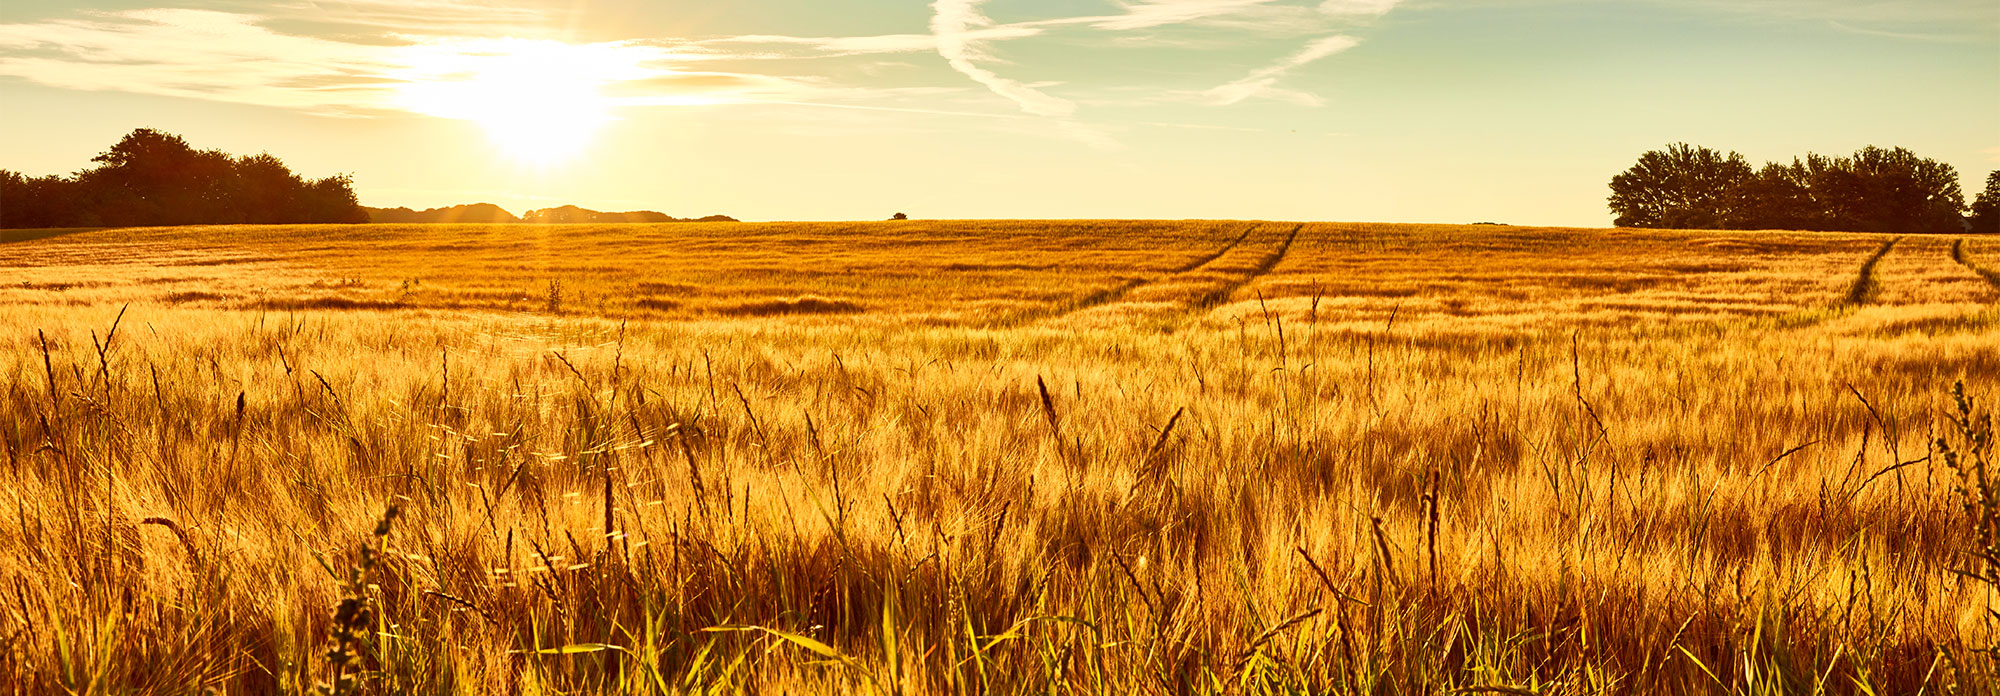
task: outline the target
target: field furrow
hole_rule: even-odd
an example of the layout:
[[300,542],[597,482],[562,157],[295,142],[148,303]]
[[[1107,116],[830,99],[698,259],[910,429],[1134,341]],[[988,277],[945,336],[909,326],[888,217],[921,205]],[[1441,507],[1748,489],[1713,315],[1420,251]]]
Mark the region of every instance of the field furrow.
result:
[[1881,283],[1878,277],[1877,268],[1881,262],[1896,246],[1903,239],[1899,237],[1886,241],[1872,254],[1860,264],[1846,294],[1842,300],[1842,305],[1855,306],[1868,304],[1877,300],[1881,292]]
[[[990,327],[1010,327],[1047,319],[1067,317],[1102,305],[1119,302],[1134,290],[1160,281],[1143,277],[1126,278],[1112,286],[1101,288],[1048,306],[1028,308],[999,318],[986,324]],[[1243,233],[1209,254],[1198,256],[1166,272],[1167,277],[1198,272],[1204,267],[1214,263],[1235,249],[1255,231],[1256,227],[1246,227]]]
[[1107,301],[1063,316],[1064,323],[1082,325],[1140,325],[1167,328],[1184,320],[1184,315],[1201,312],[1228,298],[1234,291],[1270,269],[1283,257],[1303,225],[1267,225],[1256,228],[1257,240],[1250,244],[1239,244],[1216,255],[1204,263],[1129,289],[1112,301]]
[[1294,227],[1282,242],[1258,261],[1253,267],[1235,276],[1228,279],[1204,293],[1192,303],[1192,309],[1207,310],[1231,300],[1236,291],[1268,273],[1286,256],[1304,225],[1302,224]]
[[1955,239],[1951,247],[1950,255],[1953,260],[1984,281],[1996,291],[2000,291],[2000,270],[1996,270],[1994,266],[1981,260],[1966,239]]

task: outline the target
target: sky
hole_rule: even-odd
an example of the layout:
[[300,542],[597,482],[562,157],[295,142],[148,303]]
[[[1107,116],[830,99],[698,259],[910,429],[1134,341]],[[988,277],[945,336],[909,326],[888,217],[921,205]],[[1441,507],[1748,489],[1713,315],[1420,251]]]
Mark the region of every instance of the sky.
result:
[[308,178],[348,173],[364,206],[420,208],[489,201],[516,212],[560,205],[772,220],[881,219],[899,211],[918,218],[1205,218],[1608,226],[1607,182],[1645,151],[1680,141],[1743,154],[1754,163],[1896,145],[1955,166],[1971,196],[2000,162],[2000,3],[1992,0],[777,0],[181,0],[167,2],[8,0],[0,4],[0,167],[33,175],[74,173],[135,127],[178,133],[197,148],[276,155]]

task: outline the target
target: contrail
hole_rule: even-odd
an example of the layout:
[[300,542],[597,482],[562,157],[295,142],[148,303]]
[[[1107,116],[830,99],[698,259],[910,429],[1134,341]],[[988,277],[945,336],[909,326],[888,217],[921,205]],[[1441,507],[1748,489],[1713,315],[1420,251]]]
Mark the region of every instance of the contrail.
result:
[[978,6],[985,0],[935,0],[931,30],[937,41],[937,51],[953,69],[983,85],[993,92],[1015,102],[1026,112],[1042,116],[1065,117],[1075,112],[1075,105],[1069,101],[1046,94],[1019,82],[1001,76],[976,64],[976,60],[987,57],[977,48],[974,31],[992,26],[992,21],[979,13]]
[[1353,47],[1360,43],[1357,39],[1343,35],[1333,35],[1314,40],[1301,50],[1274,63],[1254,71],[1242,78],[1203,92],[1215,105],[1228,105],[1238,103],[1270,87],[1285,73],[1291,70]]

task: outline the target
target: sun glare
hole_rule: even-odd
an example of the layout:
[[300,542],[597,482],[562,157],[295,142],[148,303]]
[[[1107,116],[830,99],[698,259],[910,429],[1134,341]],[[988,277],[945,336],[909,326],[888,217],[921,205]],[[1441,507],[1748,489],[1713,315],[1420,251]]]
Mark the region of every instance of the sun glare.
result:
[[610,99],[601,91],[605,84],[628,77],[637,69],[633,61],[613,47],[572,45],[551,41],[507,39],[414,46],[408,57],[409,70],[401,76],[400,101],[404,108],[434,116],[480,123],[498,151],[519,162],[545,167],[573,158],[589,145],[602,125],[612,119]]

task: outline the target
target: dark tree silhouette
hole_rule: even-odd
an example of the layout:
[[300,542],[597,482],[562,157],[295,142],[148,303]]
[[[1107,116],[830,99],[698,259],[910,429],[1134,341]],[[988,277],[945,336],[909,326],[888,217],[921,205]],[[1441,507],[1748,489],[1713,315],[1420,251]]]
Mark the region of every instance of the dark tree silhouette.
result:
[[1618,226],[1747,229],[1790,229],[1900,233],[1952,233],[1960,231],[1964,199],[1952,166],[1918,156],[1905,148],[1865,147],[1847,158],[1809,154],[1788,164],[1769,163],[1753,173],[1740,155],[1675,143],[1664,150],[1644,153],[1637,164],[1612,179],[1609,202]]
[[1633,167],[1613,178],[1611,184],[1610,208],[1617,214],[1615,224],[1623,227],[1710,228],[1723,226],[1739,206],[1733,203],[1739,184],[1754,174],[1742,155],[1732,152],[1728,154],[1677,142],[1664,149],[1644,153]]
[[890,219],[893,220],[906,220],[909,218],[905,213],[899,212],[893,215]]
[[306,182],[289,170],[278,158],[265,154],[236,158],[217,150],[196,150],[176,135],[143,128],[132,132],[92,160],[99,165],[68,178],[53,176],[30,178],[9,171],[0,176],[0,227],[122,226],[251,223],[365,223],[368,217],[355,200],[351,178],[344,174]]
[[1986,179],[1984,189],[1978,194],[1970,208],[1970,221],[1973,232],[1984,234],[2000,234],[2000,171],[1991,171]]
[[303,197],[306,183],[287,168],[280,160],[266,153],[236,159],[235,171],[237,180],[237,201],[244,214],[241,221],[253,223],[294,223],[307,221]]
[[1860,231],[1899,233],[1955,233],[1962,231],[1961,214],[1965,206],[1956,171],[1950,165],[1920,157],[1905,148],[1883,149],[1868,145],[1848,160],[1859,190],[1852,213]]
[[81,202],[76,199],[81,190],[71,181],[55,176],[29,178],[12,171],[0,170],[0,227],[96,226],[95,221],[70,222],[83,218]]
[[1753,177],[1741,182],[1736,201],[1742,208],[1732,212],[1727,227],[1745,229],[1782,229],[1786,230],[1809,229],[1816,224],[1817,215],[1811,192],[1810,173],[1805,163],[1796,159],[1789,166],[1769,162]]
[[1830,157],[1809,153],[1804,160],[1803,176],[1811,203],[1810,222],[1804,229],[1834,231],[1851,231],[1859,228],[1858,202],[1860,194],[1860,181],[1845,158]]

